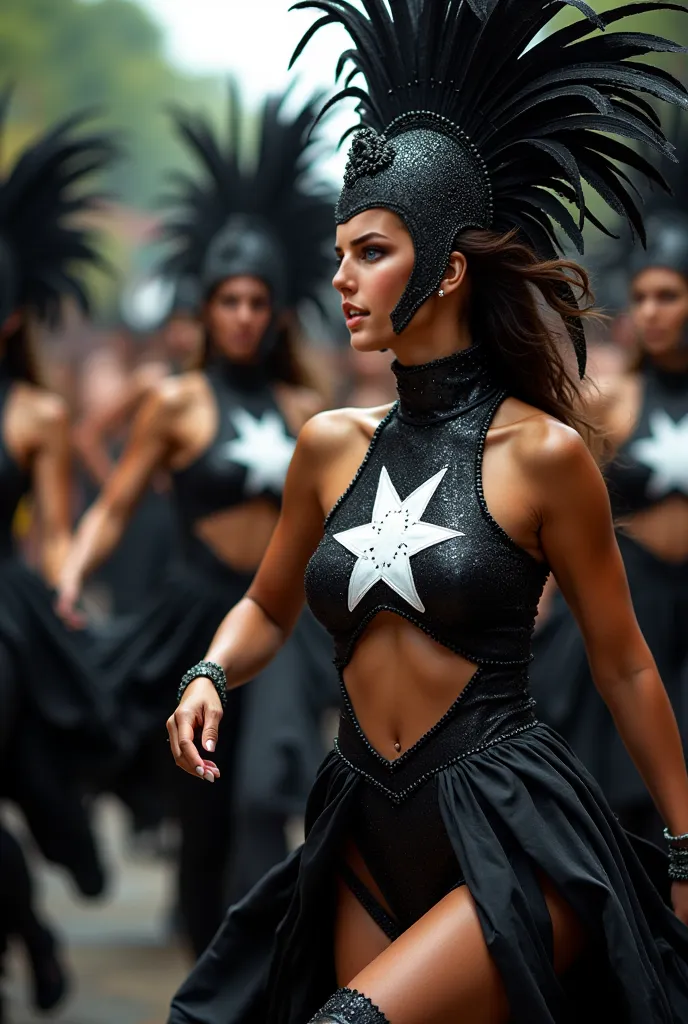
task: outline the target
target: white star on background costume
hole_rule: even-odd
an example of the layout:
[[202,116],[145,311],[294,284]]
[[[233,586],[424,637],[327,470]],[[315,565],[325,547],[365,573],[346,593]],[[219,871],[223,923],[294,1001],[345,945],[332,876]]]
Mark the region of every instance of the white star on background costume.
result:
[[351,612],[377,581],[381,580],[418,611],[424,612],[425,608],[416,588],[409,559],[416,553],[454,537],[465,536],[461,532],[422,522],[421,518],[448,468],[446,467],[422,484],[402,502],[384,466],[380,474],[371,522],[336,534],[334,538],[358,558],[350,577],[348,593],[348,607]]
[[247,468],[246,491],[253,494],[259,494],[266,490],[281,492],[296,442],[286,433],[283,421],[274,411],[268,410],[258,419],[242,409],[236,409],[229,415],[239,436],[223,445],[223,454],[231,460]]
[[651,469],[652,473],[648,486],[649,493],[656,497],[678,490],[688,495],[688,414],[675,423],[663,409],[657,409],[649,417],[651,437],[634,441],[628,448],[637,460]]

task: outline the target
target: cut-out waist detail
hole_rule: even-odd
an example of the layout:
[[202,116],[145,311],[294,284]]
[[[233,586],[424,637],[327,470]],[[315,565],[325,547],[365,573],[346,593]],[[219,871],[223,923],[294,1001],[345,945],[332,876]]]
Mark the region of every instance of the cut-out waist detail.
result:
[[538,724],[534,703],[527,690],[527,671],[504,667],[480,667],[475,673],[446,714],[410,748],[394,760],[388,760],[376,751],[363,733],[344,687],[344,706],[335,747],[338,754],[351,768],[395,802],[400,802],[443,769],[467,756],[520,733]]

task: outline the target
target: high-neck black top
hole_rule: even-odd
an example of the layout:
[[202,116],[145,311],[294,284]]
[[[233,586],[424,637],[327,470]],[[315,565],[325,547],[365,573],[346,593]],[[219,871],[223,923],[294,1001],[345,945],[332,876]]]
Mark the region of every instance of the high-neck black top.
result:
[[216,404],[218,423],[216,434],[210,444],[192,464],[173,473],[173,490],[183,525],[191,529],[196,522],[214,513],[240,505],[255,497],[267,497],[279,506],[286,473],[296,443],[276,402],[271,384],[260,366],[244,366],[218,359],[211,364],[205,372]]
[[478,664],[526,664],[530,658],[530,644],[537,607],[549,569],[514,542],[490,515],[482,490],[482,459],[487,430],[506,393],[493,383],[483,346],[477,345],[449,357],[413,368],[394,363],[399,399],[378,427],[357,475],[326,519],[324,537],[307,566],[305,584],[309,606],[335,639],[337,665],[342,669],[351,658],[357,640],[373,618],[383,609],[403,616],[445,646]]
[[639,416],[630,437],[621,445],[605,473],[614,515],[619,518],[625,518],[659,503],[671,495],[681,495],[688,498],[688,372],[667,372],[649,363],[642,371],[643,396]]

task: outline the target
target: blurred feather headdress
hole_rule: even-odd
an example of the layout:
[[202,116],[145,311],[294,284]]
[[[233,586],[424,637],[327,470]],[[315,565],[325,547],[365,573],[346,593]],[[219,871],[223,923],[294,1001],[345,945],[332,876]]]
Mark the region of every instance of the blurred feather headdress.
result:
[[[336,76],[352,66],[343,88],[323,109],[345,97],[356,98],[362,127],[354,137],[336,214],[338,224],[376,205],[391,209],[403,219],[413,239],[417,259],[406,289],[391,316],[395,332],[403,330],[421,304],[439,287],[458,232],[471,227],[506,232],[515,228],[542,259],[557,256],[557,227],[582,251],[582,228],[585,218],[605,230],[585,204],[582,181],[589,183],[612,209],[626,217],[635,233],[644,241],[643,221],[623,164],[663,184],[654,164],[638,154],[628,140],[647,144],[651,150],[670,159],[672,151],[647,96],[687,107],[688,93],[668,72],[630,59],[653,52],[684,52],[685,48],[647,32],[607,31],[624,17],[665,10],[687,11],[682,3],[650,2],[628,3],[599,15],[583,0],[361,0],[361,11],[346,0],[302,0],[294,7],[319,9],[321,16],[305,35],[291,60],[295,60],[316,31],[329,23],[343,24],[355,45],[341,55]],[[554,16],[567,7],[575,8],[582,17],[542,38]],[[568,324],[582,376],[585,366],[585,339],[577,320]],[[579,211],[574,219],[567,204]]]
[[[79,131],[91,115],[77,114],[62,121],[24,149],[6,176],[0,178],[0,325],[16,309],[28,309],[40,319],[55,322],[59,317],[62,297],[70,296],[84,309],[88,309],[88,298],[78,272],[78,264],[103,263],[95,247],[93,232],[75,219],[97,206],[103,195],[85,186],[86,180],[108,167],[119,153],[113,138],[103,133],[85,134]],[[7,89],[0,99],[0,133],[4,132],[11,92]]]
[[316,300],[332,264],[324,254],[324,246],[332,241],[335,196],[331,188],[316,180],[312,171],[318,147],[318,138],[310,134],[320,100],[315,96],[290,118],[283,112],[287,94],[267,98],[260,110],[258,151],[250,166],[242,142],[246,113],[242,111],[234,85],[229,86],[229,130],[226,142],[219,140],[207,119],[175,109],[175,127],[202,168],[197,177],[182,173],[174,174],[172,192],[165,198],[177,208],[164,231],[174,247],[166,268],[174,274],[197,276],[204,296],[221,281],[235,275],[255,275],[269,284],[276,307],[294,309],[305,299]]
[[676,110],[667,127],[666,134],[673,144],[678,162],[662,158],[658,168],[671,190],[670,196],[656,187],[647,187],[643,191],[647,244],[646,249],[633,252],[631,259],[631,273],[636,273],[641,269],[649,267],[665,267],[688,275],[688,115],[686,111]]

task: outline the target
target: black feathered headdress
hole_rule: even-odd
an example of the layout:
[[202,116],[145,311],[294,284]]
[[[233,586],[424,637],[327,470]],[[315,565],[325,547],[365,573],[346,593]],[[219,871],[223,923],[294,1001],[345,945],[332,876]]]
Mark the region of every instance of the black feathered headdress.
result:
[[[376,205],[391,209],[403,219],[413,239],[417,259],[406,289],[391,317],[398,334],[440,284],[458,232],[471,227],[507,232],[515,227],[542,259],[557,256],[556,225],[581,249],[584,217],[605,230],[585,206],[582,180],[592,186],[610,207],[627,218],[635,232],[644,240],[643,221],[620,163],[639,170],[661,184],[661,175],[625,141],[645,142],[655,151],[670,158],[671,150],[646,95],[687,106],[688,92],[665,71],[628,59],[652,52],[683,52],[685,48],[648,33],[604,31],[626,16],[664,10],[685,11],[683,3],[633,2],[599,15],[583,0],[388,0],[361,0],[363,12],[346,0],[301,0],[295,8],[315,8],[323,13],[302,40],[291,60],[295,60],[316,31],[329,23],[341,23],[355,44],[341,56],[336,77],[352,65],[344,87],[325,108],[347,96],[357,99],[362,128],[354,138],[336,215],[339,224]],[[569,6],[583,16],[574,24],[539,38],[557,13]],[[582,376],[585,366],[585,339],[579,322],[569,324]],[[574,219],[566,203],[576,206],[579,218]],[[353,81],[362,74],[368,90]]]
[[219,282],[234,275],[256,275],[270,287],[276,308],[295,308],[305,299],[317,300],[331,263],[324,255],[324,244],[331,242],[335,196],[330,188],[313,180],[311,173],[318,140],[310,135],[321,97],[312,98],[294,117],[286,117],[283,110],[286,95],[266,99],[261,112],[258,151],[249,169],[241,143],[244,119],[234,87],[230,86],[229,134],[226,143],[219,141],[207,119],[176,110],[174,117],[177,130],[203,168],[203,177],[175,174],[176,189],[167,199],[179,209],[164,231],[175,247],[166,267],[174,274],[198,276],[205,296]]
[[[104,134],[78,134],[89,115],[79,114],[62,121],[23,151],[6,177],[0,178],[0,326],[16,309],[28,309],[40,319],[55,322],[59,317],[62,297],[71,295],[83,309],[88,309],[88,299],[76,270],[78,264],[102,262],[94,247],[91,231],[74,223],[74,217],[95,207],[103,196],[82,187],[84,179],[106,168],[119,153],[112,138]],[[9,89],[0,97],[0,133],[4,129],[10,97]]]

